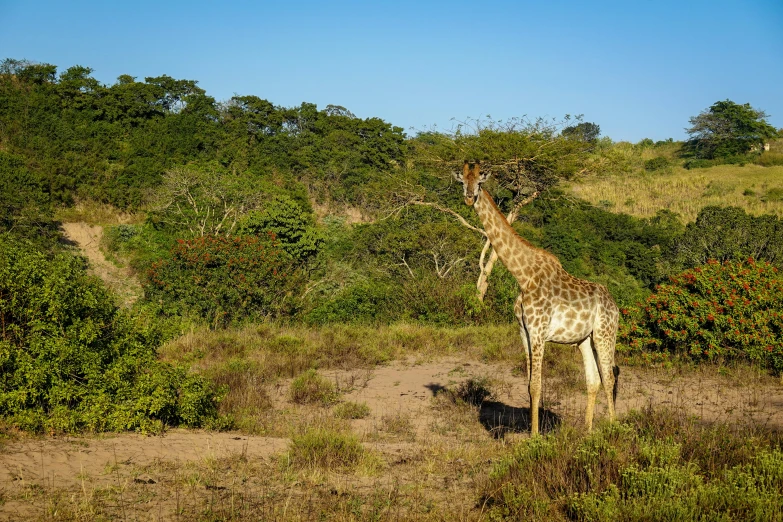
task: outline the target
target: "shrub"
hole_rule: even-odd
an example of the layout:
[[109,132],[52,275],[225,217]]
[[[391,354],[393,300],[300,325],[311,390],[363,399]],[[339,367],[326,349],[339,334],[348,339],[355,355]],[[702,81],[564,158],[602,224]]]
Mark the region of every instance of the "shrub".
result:
[[491,387],[491,383],[489,379],[485,377],[471,378],[461,383],[454,391],[453,394],[455,398],[473,406],[480,406],[483,402],[492,398],[493,394]]
[[759,155],[754,161],[754,163],[764,166],[776,166],[783,165],[783,153],[770,152],[766,152]]
[[719,164],[712,160],[702,159],[690,159],[684,162],[683,167],[688,170],[700,168],[708,168]]
[[306,314],[304,320],[308,323],[318,325],[333,323],[367,323],[381,321],[390,321],[399,317],[399,310],[393,305],[399,290],[388,284],[379,281],[367,280],[347,286]]
[[168,425],[200,426],[215,420],[218,397],[215,389],[200,377],[188,375],[184,370],[156,361],[156,350],[161,336],[141,317],[119,309],[113,303],[111,296],[97,280],[87,275],[83,260],[67,254],[47,255],[34,250],[29,243],[16,242],[3,235],[0,240],[0,413],[10,425],[36,432],[116,431],[125,430],[158,431]]
[[671,260],[678,271],[702,265],[711,259],[722,261],[737,261],[752,257],[758,261],[765,261],[779,266],[783,261],[783,222],[775,215],[751,216],[739,207],[727,207],[707,206],[700,211],[695,222],[688,224],[684,233],[673,242],[672,249],[673,256]]
[[365,403],[358,403],[349,401],[340,404],[334,408],[334,413],[337,418],[344,419],[362,419],[368,417],[370,414],[370,407]]
[[664,169],[669,166],[669,162],[666,157],[659,156],[652,159],[648,160],[644,162],[644,166],[645,170],[650,172]]
[[622,309],[623,319],[619,337],[626,350],[632,352],[658,352],[667,355],[674,354],[696,360],[715,359],[728,360],[741,359],[759,362],[779,373],[783,369],[783,279],[774,266],[749,259],[745,262],[726,262],[722,264],[714,261],[671,278],[671,282],[660,286],[655,294],[651,295],[640,309]]
[[777,446],[779,441],[748,435],[746,430],[731,431],[725,426],[706,427],[694,421],[684,421],[671,411],[632,412],[624,421],[604,426],[585,436],[571,430],[559,430],[544,436],[522,441],[514,447],[513,453],[497,461],[481,490],[480,502],[491,521],[503,519],[634,521],[659,520],[783,520],[782,472],[783,454]]
[[161,302],[166,312],[173,314],[194,314],[210,323],[214,327],[225,326],[242,319],[257,319],[282,313],[292,302],[291,294],[300,276],[291,259],[279,246],[273,234],[265,238],[246,236],[233,237],[205,236],[189,240],[179,240],[171,252],[171,258],[153,263],[147,274],[145,289],[148,300]]
[[262,211],[252,211],[243,217],[239,225],[240,232],[249,235],[263,235],[270,232],[274,233],[280,242],[280,247],[296,260],[303,261],[316,254],[322,245],[323,239],[320,233],[314,226],[314,221],[307,211],[291,198],[285,195],[280,195],[270,199]]

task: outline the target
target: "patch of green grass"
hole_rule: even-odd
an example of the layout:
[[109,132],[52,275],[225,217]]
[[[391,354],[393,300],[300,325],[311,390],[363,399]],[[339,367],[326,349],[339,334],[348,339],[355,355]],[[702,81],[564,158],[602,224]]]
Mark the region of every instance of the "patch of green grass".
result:
[[299,404],[314,404],[318,403],[327,405],[335,402],[338,397],[338,393],[334,384],[320,375],[313,369],[309,369],[292,381],[290,388],[289,396],[292,401]]
[[323,468],[327,469],[340,468],[352,468],[357,466],[364,455],[365,451],[358,438],[354,435],[326,428],[310,428],[303,433],[293,436],[288,456],[292,465],[297,468]]
[[359,403],[348,401],[336,405],[333,412],[336,417],[340,419],[362,419],[368,417],[370,414],[370,409],[366,403]]
[[778,202],[783,201],[783,188],[776,187],[768,190],[765,194],[761,199],[765,202]]

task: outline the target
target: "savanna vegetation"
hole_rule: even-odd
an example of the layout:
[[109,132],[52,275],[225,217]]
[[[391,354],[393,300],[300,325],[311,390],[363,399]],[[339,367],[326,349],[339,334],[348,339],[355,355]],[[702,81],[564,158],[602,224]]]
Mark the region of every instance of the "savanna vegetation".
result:
[[[0,66],[0,422],[3,432],[64,433],[134,430],[156,433],[173,426],[204,427],[292,437],[286,470],[357,469],[371,475],[384,468],[383,459],[365,448],[344,424],[370,415],[366,404],[340,401],[341,387],[318,374],[320,369],[373,368],[412,353],[429,356],[468,352],[477,359],[523,366],[512,325],[517,283],[493,257],[474,211],[466,206],[450,174],[469,158],[493,173],[486,187],[512,225],[529,241],[556,254],[570,274],[605,284],[623,311],[618,351],[626,364],[750,364],[774,376],[783,372],[783,156],[779,135],[760,110],[726,100],[691,118],[690,141],[613,142],[596,124],[567,116],[559,120],[468,120],[447,131],[422,131],[412,135],[376,117],[360,118],[339,105],[283,107],[251,94],[217,102],[192,80],[120,76],[111,86],[98,83],[89,67],[73,66],[61,72],[53,65],[6,59]],[[489,473],[478,473],[479,457],[466,457],[479,517],[642,521],[652,505],[666,513],[656,519],[747,518],[780,520],[780,439],[768,432],[744,443],[733,432],[646,410],[587,435],[564,428],[495,455]],[[61,235],[60,223],[76,214],[105,227],[105,255],[131,269],[144,288],[144,297],[130,304],[113,295]],[[275,424],[269,388],[291,378],[288,400],[297,406],[334,408],[334,420],[291,434]],[[471,415],[492,394],[486,382],[453,389],[446,416]],[[367,498],[339,498],[333,514],[362,517],[375,513]],[[406,438],[413,431],[398,417],[386,430]],[[86,205],[110,210],[100,216],[73,210]],[[424,501],[403,512],[427,518]]]

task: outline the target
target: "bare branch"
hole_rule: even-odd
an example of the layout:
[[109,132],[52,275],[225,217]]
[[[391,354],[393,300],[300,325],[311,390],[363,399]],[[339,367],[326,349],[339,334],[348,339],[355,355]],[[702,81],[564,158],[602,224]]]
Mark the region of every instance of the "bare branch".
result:
[[462,216],[455,211],[447,207],[442,206],[432,202],[416,201],[410,201],[409,204],[415,205],[428,206],[436,209],[442,212],[447,213],[451,215],[457,219],[462,225],[486,237],[487,235],[485,231],[476,227],[472,225]]

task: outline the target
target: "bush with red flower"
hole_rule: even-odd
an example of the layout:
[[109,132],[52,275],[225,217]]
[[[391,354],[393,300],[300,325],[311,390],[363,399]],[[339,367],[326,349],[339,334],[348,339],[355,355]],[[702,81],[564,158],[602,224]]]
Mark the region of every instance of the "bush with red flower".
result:
[[620,330],[618,335],[619,349],[631,353],[645,354],[651,359],[665,359],[672,355],[684,356],[694,360],[730,360],[741,359],[758,362],[778,373],[783,372],[783,276],[770,264],[749,259],[744,262],[723,262],[711,261],[706,265],[689,270],[671,278],[670,283],[661,285],[639,308],[623,309]]

